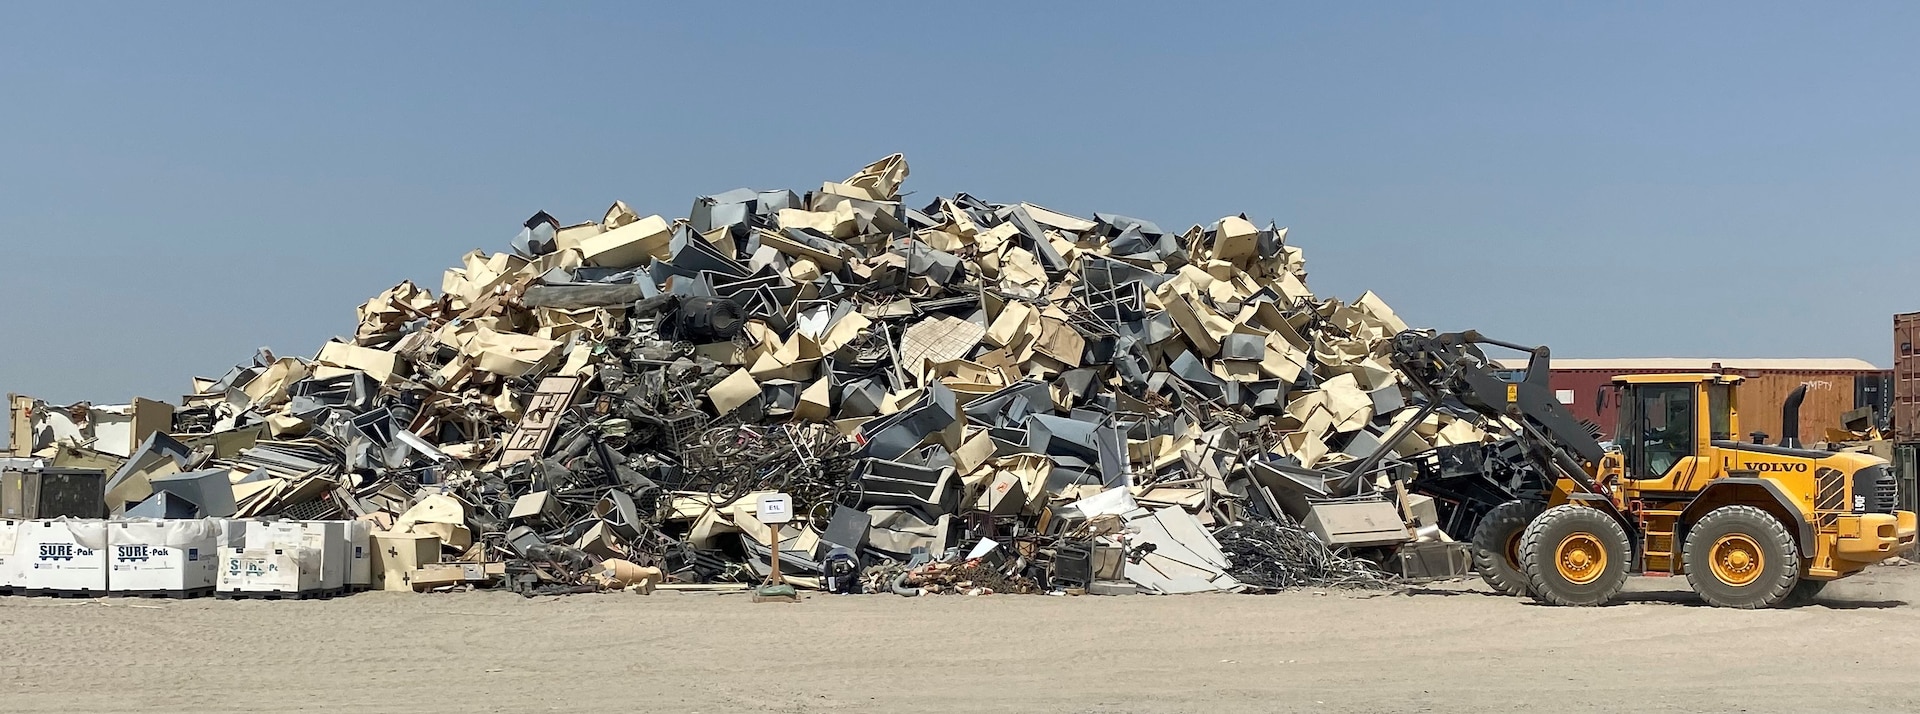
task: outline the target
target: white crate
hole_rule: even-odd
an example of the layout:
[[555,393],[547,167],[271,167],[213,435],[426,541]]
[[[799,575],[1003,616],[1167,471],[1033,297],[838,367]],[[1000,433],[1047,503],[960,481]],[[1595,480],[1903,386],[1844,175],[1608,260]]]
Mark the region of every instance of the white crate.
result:
[[311,549],[294,546],[279,546],[264,548],[221,548],[217,587],[219,594],[236,593],[240,594],[273,593],[302,596],[321,591],[319,559],[318,553]]
[[348,534],[350,560],[347,571],[346,582],[349,588],[355,590],[365,590],[371,588],[371,536],[373,524],[369,521],[355,520],[347,522],[346,527]]
[[113,521],[108,524],[109,591],[119,593],[162,593],[185,594],[208,591],[214,587],[219,567],[218,553],[219,523],[210,520],[147,520]]
[[10,590],[21,587],[20,580],[22,576],[19,566],[21,559],[15,555],[15,550],[20,521],[8,519],[0,519],[0,589]]
[[322,572],[323,589],[331,591],[343,590],[347,585],[347,580],[353,557],[353,551],[350,528],[350,521],[334,520],[323,521],[301,521],[297,522],[310,530],[315,528],[322,529],[325,546],[323,553]]
[[251,519],[222,518],[213,520],[218,524],[219,532],[216,548],[246,548],[245,535],[249,523],[258,522]]
[[346,521],[249,521],[246,525],[245,547],[249,549],[289,546],[312,549],[319,560],[321,589],[329,592],[345,588],[347,568],[350,554]]
[[92,541],[103,544],[105,537],[105,522],[100,520],[56,519],[39,519],[21,522],[16,535],[15,553],[21,573],[18,588],[29,591],[59,593],[103,593],[107,590],[108,570],[106,548],[91,548],[80,543],[75,530],[94,530]]

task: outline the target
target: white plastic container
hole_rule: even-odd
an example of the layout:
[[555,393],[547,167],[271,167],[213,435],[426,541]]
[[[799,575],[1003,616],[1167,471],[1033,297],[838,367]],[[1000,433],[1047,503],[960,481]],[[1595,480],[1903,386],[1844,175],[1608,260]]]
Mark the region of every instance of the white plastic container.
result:
[[313,550],[320,570],[320,589],[329,592],[343,590],[346,585],[347,562],[350,557],[346,521],[248,521],[246,525],[245,548],[252,549],[279,547],[301,547]]
[[111,521],[107,527],[109,568],[108,590],[115,593],[163,593],[183,596],[210,593],[215,586],[219,565],[218,557],[219,523],[213,520],[156,520]]
[[21,522],[16,533],[15,553],[21,573],[18,589],[53,594],[95,593],[105,595],[108,583],[108,566],[106,549],[83,546],[79,541],[82,537],[95,544],[105,544],[107,522],[100,520],[62,519],[38,519]]
[[357,591],[370,589],[372,585],[371,572],[371,536],[373,524],[368,521],[354,520],[346,522],[350,556],[346,579],[349,590]]
[[246,547],[245,537],[247,524],[254,521],[250,519],[222,518],[213,520],[219,525],[218,541],[215,548],[241,548]]
[[322,568],[322,588],[331,592],[344,592],[348,585],[347,579],[351,569],[353,556],[350,521],[336,520],[302,521],[297,522],[310,530],[317,528],[322,530],[325,546]]
[[301,597],[317,594],[321,591],[319,556],[313,549],[294,546],[280,546],[263,548],[221,548],[216,590],[220,595],[276,594]]
[[18,532],[22,521],[7,519],[0,519],[0,590],[10,592],[22,586],[20,582],[22,575],[19,565],[21,561],[15,554]]

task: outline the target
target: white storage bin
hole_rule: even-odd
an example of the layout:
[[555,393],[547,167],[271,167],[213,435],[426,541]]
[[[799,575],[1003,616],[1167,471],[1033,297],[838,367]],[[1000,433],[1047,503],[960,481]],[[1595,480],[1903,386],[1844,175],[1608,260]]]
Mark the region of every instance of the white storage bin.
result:
[[111,521],[107,528],[109,569],[108,590],[115,593],[168,594],[183,596],[210,593],[215,586],[219,565],[218,557],[219,523],[212,519],[200,520],[145,520]]
[[352,566],[353,554],[350,521],[334,520],[319,521],[298,521],[308,529],[322,529],[325,546],[322,567],[322,588],[329,591],[344,591],[348,584],[347,579]]
[[346,579],[349,590],[366,590],[372,587],[371,570],[371,535],[373,526],[372,522],[361,520],[346,521],[349,545],[348,550],[350,556]]
[[15,555],[18,531],[22,522],[10,519],[0,519],[0,591],[10,592],[22,586],[20,582],[22,575],[19,566],[21,559]]
[[349,552],[346,521],[249,521],[246,526],[245,548],[252,549],[285,546],[303,547],[313,550],[320,569],[320,589],[329,592],[345,589]]
[[213,520],[218,524],[219,530],[216,548],[246,548],[245,534],[249,523],[258,522],[252,519],[221,518]]
[[277,595],[291,597],[308,597],[321,593],[319,555],[312,549],[295,546],[278,546],[263,548],[221,548],[216,593],[222,597],[241,597],[265,595]]
[[19,589],[37,593],[60,594],[92,593],[103,594],[107,591],[108,570],[107,554],[104,548],[89,547],[80,543],[82,537],[92,543],[103,545],[106,538],[106,522],[102,520],[40,519],[21,522],[16,533],[15,555],[21,573]]

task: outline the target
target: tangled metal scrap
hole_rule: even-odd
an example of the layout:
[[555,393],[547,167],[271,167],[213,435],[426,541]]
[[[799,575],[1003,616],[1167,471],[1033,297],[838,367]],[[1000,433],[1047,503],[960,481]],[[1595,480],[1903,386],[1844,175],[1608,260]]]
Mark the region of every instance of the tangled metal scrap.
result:
[[1392,578],[1371,561],[1335,552],[1317,539],[1313,533],[1282,515],[1279,519],[1250,514],[1243,521],[1229,525],[1215,532],[1214,537],[1235,565],[1230,571],[1238,581],[1257,588],[1271,590],[1313,586],[1367,588],[1389,587],[1393,584]]

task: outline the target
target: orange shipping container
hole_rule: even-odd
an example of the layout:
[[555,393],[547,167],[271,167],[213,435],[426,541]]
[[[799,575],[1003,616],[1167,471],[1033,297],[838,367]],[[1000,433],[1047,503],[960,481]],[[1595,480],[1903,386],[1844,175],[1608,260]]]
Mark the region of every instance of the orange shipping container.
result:
[[[1703,372],[1737,374],[1746,378],[1741,387],[1740,440],[1748,440],[1753,432],[1766,433],[1769,444],[1782,442],[1781,408],[1788,394],[1804,382],[1811,385],[1801,407],[1799,441],[1807,446],[1825,439],[1826,429],[1840,427],[1842,414],[1857,407],[1856,378],[1883,375],[1886,371],[1859,359],[1700,359],[1684,358],[1553,359],[1550,385],[1575,417],[1598,425],[1602,439],[1612,439],[1617,427],[1618,407],[1604,391],[1616,375]],[[1501,360],[1503,367],[1524,366],[1524,360]]]

